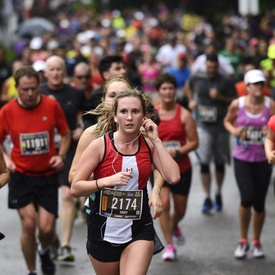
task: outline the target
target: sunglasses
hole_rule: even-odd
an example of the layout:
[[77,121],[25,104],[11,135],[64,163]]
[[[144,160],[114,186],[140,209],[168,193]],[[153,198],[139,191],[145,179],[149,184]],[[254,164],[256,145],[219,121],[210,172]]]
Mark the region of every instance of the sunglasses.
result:
[[80,80],[83,79],[89,79],[90,77],[90,75],[79,75],[75,76],[75,77]]

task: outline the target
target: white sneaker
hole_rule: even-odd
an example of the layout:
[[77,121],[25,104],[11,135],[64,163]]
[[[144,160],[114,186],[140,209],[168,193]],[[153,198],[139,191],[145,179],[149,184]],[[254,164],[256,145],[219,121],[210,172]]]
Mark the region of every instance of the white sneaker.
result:
[[252,249],[252,254],[254,258],[261,259],[259,258],[264,258],[265,256],[262,246],[260,243],[256,243],[258,244],[253,244]]
[[246,242],[239,242],[237,247],[234,253],[235,258],[238,259],[245,259],[247,255],[247,251],[249,250],[249,244]]
[[175,261],[177,257],[176,256],[176,248],[172,245],[170,244],[166,246],[165,251],[162,255],[162,259],[165,261]]

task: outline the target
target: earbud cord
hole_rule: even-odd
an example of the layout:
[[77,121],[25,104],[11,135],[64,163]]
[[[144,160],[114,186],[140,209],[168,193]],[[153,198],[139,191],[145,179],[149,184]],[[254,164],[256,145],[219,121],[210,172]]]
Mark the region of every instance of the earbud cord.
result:
[[[140,137],[141,133],[140,131],[138,135],[136,138],[129,142],[122,144],[116,152],[111,146],[111,148],[116,154],[112,162],[112,168],[115,174],[116,173],[117,173],[114,167],[114,163],[117,158],[119,153],[120,153],[121,148],[125,145],[126,145],[130,144],[134,142]],[[111,142],[114,141],[115,137],[113,137],[111,141]]]
[[[125,145],[130,144],[137,140],[140,137],[141,133],[141,131],[138,136],[133,140],[129,142],[122,144],[116,152],[111,146],[111,148],[116,154],[112,162],[112,168],[114,172],[115,174],[116,172],[116,171],[114,167],[114,163],[118,156],[118,152],[119,153],[121,148]],[[100,229],[101,237],[104,241],[103,231],[102,233],[104,225],[107,223],[107,218],[106,220],[103,224]],[[111,212],[108,217],[112,217],[111,216],[113,212],[113,208],[111,206]],[[115,196],[116,188],[117,187],[114,187],[115,193],[114,191],[113,197]],[[111,140],[111,142],[114,141],[115,137],[114,136]],[[119,246],[119,244],[111,244],[114,246]]]

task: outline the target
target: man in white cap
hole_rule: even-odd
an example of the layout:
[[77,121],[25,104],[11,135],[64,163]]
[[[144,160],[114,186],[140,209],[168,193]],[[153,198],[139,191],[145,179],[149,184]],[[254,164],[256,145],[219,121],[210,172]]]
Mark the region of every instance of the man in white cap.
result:
[[30,42],[29,47],[31,51],[31,55],[30,58],[32,62],[34,62],[38,60],[44,60],[46,59],[48,55],[46,51],[43,49],[44,43],[41,37],[34,37]]
[[46,78],[44,72],[46,68],[46,62],[43,60],[39,60],[35,61],[32,65],[33,69],[37,72],[38,72],[40,81],[40,83],[42,83],[46,81]]

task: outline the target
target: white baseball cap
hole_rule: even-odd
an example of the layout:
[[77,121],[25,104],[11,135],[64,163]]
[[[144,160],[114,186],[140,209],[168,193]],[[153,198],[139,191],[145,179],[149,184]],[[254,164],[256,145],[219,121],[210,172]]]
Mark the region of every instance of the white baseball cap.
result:
[[32,65],[33,69],[38,72],[41,71],[45,71],[46,67],[46,62],[42,60],[39,60],[35,61]]
[[261,70],[253,69],[251,70],[250,70],[245,74],[244,79],[245,84],[251,84],[261,82],[266,82],[266,80],[264,76],[262,71]]
[[33,37],[35,38],[31,38],[33,39],[31,40],[29,45],[30,49],[37,50],[41,49],[43,45],[43,41],[41,37]]

